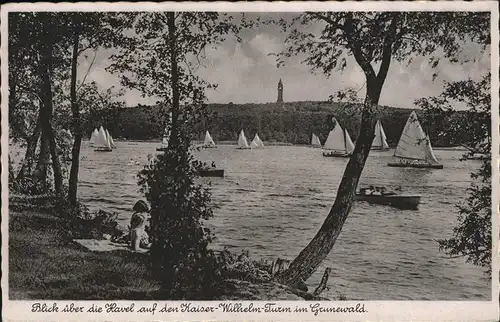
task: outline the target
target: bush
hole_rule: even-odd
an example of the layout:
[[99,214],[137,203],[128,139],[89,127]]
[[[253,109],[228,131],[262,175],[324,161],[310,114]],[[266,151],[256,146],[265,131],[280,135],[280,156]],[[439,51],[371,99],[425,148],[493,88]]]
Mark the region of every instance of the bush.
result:
[[212,297],[220,276],[217,263],[213,253],[207,247],[214,237],[210,230],[203,226],[203,220],[207,220],[213,216],[212,210],[209,205],[211,201],[211,196],[208,189],[194,183],[196,177],[199,170],[206,166],[203,162],[196,161],[188,148],[189,137],[185,138],[175,147],[171,147],[159,155],[139,173],[139,182],[145,195],[151,206],[151,234],[150,239],[152,243],[151,254],[153,273],[161,282],[163,290],[168,290],[171,296],[176,298],[208,298]]

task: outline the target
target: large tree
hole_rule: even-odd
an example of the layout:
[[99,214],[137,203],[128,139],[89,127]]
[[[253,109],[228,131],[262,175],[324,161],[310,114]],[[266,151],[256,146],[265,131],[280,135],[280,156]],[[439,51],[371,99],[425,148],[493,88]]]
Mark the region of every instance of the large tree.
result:
[[[179,296],[184,296],[181,291],[188,283],[196,288],[215,282],[213,270],[207,269],[213,261],[212,253],[206,248],[213,238],[209,229],[203,227],[202,221],[208,219],[212,216],[209,191],[194,182],[197,172],[202,165],[196,161],[190,152],[190,145],[193,134],[192,129],[202,119],[205,100],[205,89],[213,86],[195,75],[195,71],[206,47],[220,43],[229,32],[237,32],[238,28],[232,23],[230,16],[213,12],[152,12],[138,14],[134,24],[135,40],[111,58],[115,61],[108,69],[121,75],[123,86],[139,90],[144,96],[156,98],[162,109],[161,114],[155,117],[162,119],[170,133],[168,149],[159,155],[140,172],[139,176],[143,191],[151,205],[151,230],[152,244],[151,257],[155,276],[161,280],[163,289]],[[206,291],[212,289],[208,287],[201,292],[206,297]]]
[[[306,12],[289,22],[282,20],[278,22],[288,34],[286,38],[287,49],[278,55],[279,65],[289,57],[296,55],[305,55],[304,63],[329,75],[336,69],[343,69],[348,64],[347,56],[352,57],[364,73],[366,82],[366,92],[363,104],[360,128],[354,151],[347,165],[337,192],[335,201],[327,217],[315,236],[293,261],[288,269],[279,276],[284,283],[291,284],[309,278],[332,249],[352,207],[355,191],[372,143],[378,103],[392,61],[409,61],[416,56],[428,56],[432,67],[438,66],[440,56],[446,59],[455,60],[464,42],[471,41],[481,44],[483,50],[490,40],[489,30],[490,14],[482,12]],[[304,30],[312,24],[322,29],[317,34]]]
[[[130,39],[124,35],[123,31],[129,28],[134,16],[130,14],[98,13],[88,13],[70,13],[68,17],[67,25],[71,47],[71,67],[70,94],[69,98],[72,115],[72,128],[74,135],[74,141],[72,149],[72,160],[68,188],[68,200],[74,207],[77,202],[78,176],[81,143],[83,138],[84,128],[85,123],[81,117],[81,104],[83,96],[89,93],[78,92],[82,87],[85,77],[79,87],[77,81],[78,61],[81,56],[88,51],[94,51],[94,60],[96,50],[126,44]],[[92,62],[87,72],[87,74],[92,66]],[[108,108],[112,106],[102,106]],[[91,94],[95,94],[94,90]]]
[[434,115],[446,114],[456,110],[456,106],[462,105],[466,110],[462,117],[456,120],[449,128],[450,132],[443,135],[458,136],[462,135],[469,139],[464,143],[473,150],[464,155],[465,160],[477,153],[481,154],[484,158],[478,168],[471,173],[473,182],[468,190],[469,195],[465,202],[458,203],[458,224],[454,229],[451,238],[439,240],[440,249],[445,251],[448,255],[456,257],[465,257],[468,262],[491,269],[492,243],[492,227],[491,216],[492,210],[491,157],[491,76],[489,73],[478,80],[471,79],[447,83],[442,93],[438,96],[419,99],[416,103],[427,113]]

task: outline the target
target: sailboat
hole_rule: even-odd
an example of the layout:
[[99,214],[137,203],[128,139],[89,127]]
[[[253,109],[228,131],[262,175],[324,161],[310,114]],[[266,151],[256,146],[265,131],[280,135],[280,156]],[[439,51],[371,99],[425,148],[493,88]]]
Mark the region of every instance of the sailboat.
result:
[[491,146],[490,137],[486,137],[479,143],[474,147],[472,147],[465,145],[461,145],[469,151],[468,155],[466,156],[467,160],[485,160],[491,158],[491,157],[489,153],[484,153],[491,149]]
[[94,151],[101,152],[108,152],[112,151],[111,145],[109,140],[103,127],[101,126],[96,137],[94,145],[95,148]]
[[217,147],[215,143],[208,130],[207,129],[205,136],[203,147],[208,148],[213,148]]
[[238,142],[238,149],[250,149],[250,146],[248,144],[247,138],[245,137],[244,130],[242,129],[239,135]]
[[311,142],[311,147],[316,148],[320,148],[322,147],[321,142],[318,136],[316,136],[313,132]]
[[257,133],[256,133],[253,140],[252,141],[250,145],[250,148],[264,148],[264,145],[262,141],[258,135]]
[[431,168],[436,169],[443,169],[443,165],[439,163],[433,151],[429,137],[424,132],[419,122],[415,111],[412,111],[407,121],[397,147],[394,153],[394,156],[397,161],[388,163],[388,166],[395,167]]
[[108,141],[109,141],[111,148],[116,148],[116,144],[115,146],[114,141],[111,135],[107,129],[105,129],[106,136]]
[[161,147],[159,147],[155,150],[160,151],[165,151],[168,147],[169,138],[170,136],[169,123],[172,119],[172,113],[169,114],[169,119],[167,120],[167,124],[165,127],[162,139]]
[[378,120],[375,126],[375,136],[373,140],[371,150],[376,150],[385,151],[389,150],[389,146],[386,140],[386,136],[380,120]]
[[98,135],[99,131],[95,128],[91,135],[90,139],[90,143],[89,144],[91,147],[94,146],[96,138]]
[[323,147],[323,156],[328,157],[347,157],[351,155],[354,149],[354,145],[348,133],[347,129],[343,130],[334,117],[333,121],[335,125],[333,129],[331,130]]

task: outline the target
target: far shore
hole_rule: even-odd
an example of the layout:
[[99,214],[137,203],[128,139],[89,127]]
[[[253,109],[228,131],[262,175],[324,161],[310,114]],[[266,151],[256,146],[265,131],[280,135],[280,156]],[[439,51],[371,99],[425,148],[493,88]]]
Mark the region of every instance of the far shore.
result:
[[[311,146],[308,144],[296,144],[285,142],[263,141],[265,145],[270,146]],[[460,151],[467,151],[467,149],[461,146],[433,146],[432,148],[435,150]],[[152,143],[156,142],[161,143],[160,139],[141,140],[127,139],[128,140],[122,139],[115,139],[116,142],[143,142]],[[220,141],[216,144],[221,145],[237,145],[237,141]],[[204,141],[192,141],[196,144],[202,144]],[[397,146],[391,146],[390,149],[395,149]]]

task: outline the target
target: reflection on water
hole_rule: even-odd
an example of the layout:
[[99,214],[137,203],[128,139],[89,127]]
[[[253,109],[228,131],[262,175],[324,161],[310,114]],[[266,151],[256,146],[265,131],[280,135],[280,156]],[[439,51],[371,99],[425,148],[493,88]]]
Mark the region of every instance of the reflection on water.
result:
[[[464,263],[464,259],[450,259],[438,251],[437,239],[450,236],[456,221],[457,210],[455,204],[466,197],[466,189],[470,183],[469,171],[478,166],[478,162],[459,162],[461,152],[436,150],[436,155],[444,166],[444,170],[400,168],[386,167],[393,151],[371,152],[362,175],[361,184],[385,185],[390,188],[402,187],[403,192],[422,194],[419,211],[403,210],[359,202],[355,204],[333,249],[318,271],[307,283],[312,289],[318,284],[325,267],[332,267],[330,282],[331,290],[323,295],[334,297],[341,293],[349,299],[375,300],[487,300],[490,296],[490,280],[485,278],[481,269]],[[307,244],[319,229],[331,206],[348,160],[341,158],[323,158],[319,149],[289,146],[270,147],[260,150],[238,150],[232,145],[196,152],[200,159],[225,167],[225,178],[200,178],[203,183],[211,180],[215,217],[207,223],[215,231],[217,238],[216,245],[229,247],[234,250],[249,249],[253,257],[271,259],[277,256],[293,259]],[[127,226],[133,203],[141,196],[137,182],[137,173],[147,161],[147,154],[155,153],[156,143],[117,142],[118,148],[110,153],[95,153],[84,141],[80,174],[79,197],[87,206],[119,212],[122,226]]]

